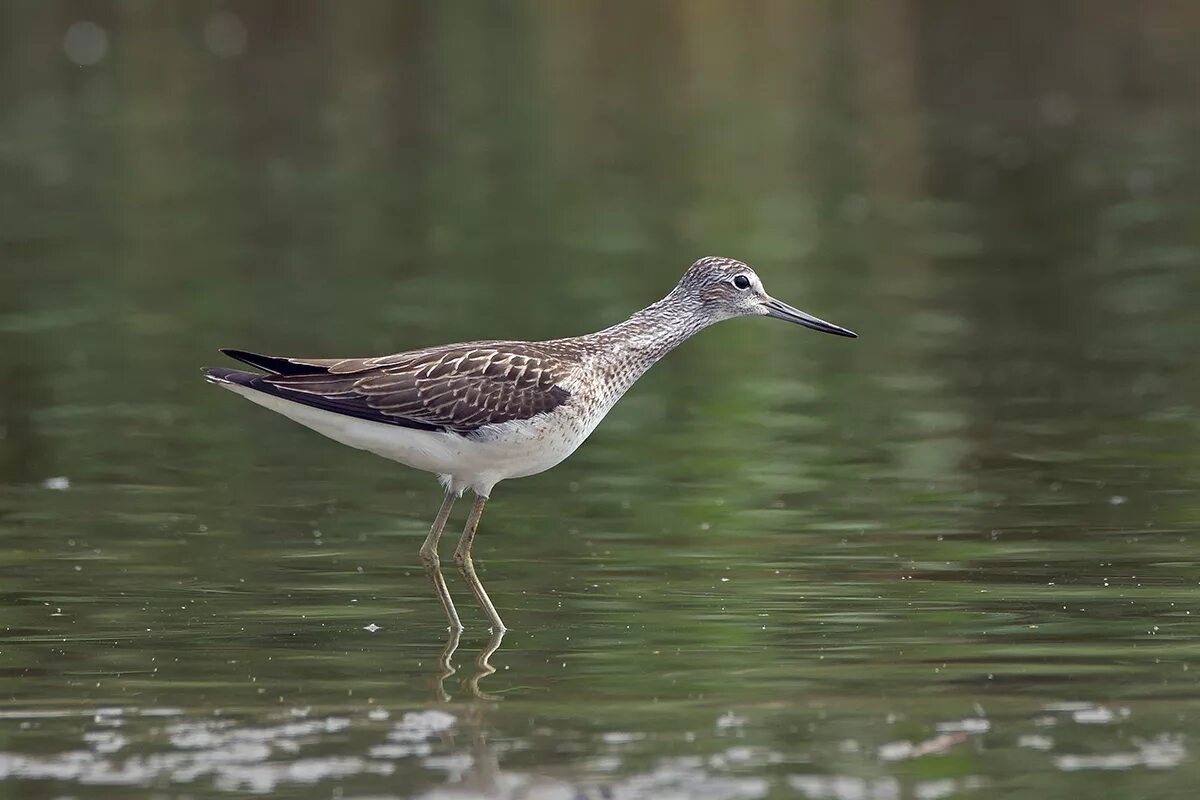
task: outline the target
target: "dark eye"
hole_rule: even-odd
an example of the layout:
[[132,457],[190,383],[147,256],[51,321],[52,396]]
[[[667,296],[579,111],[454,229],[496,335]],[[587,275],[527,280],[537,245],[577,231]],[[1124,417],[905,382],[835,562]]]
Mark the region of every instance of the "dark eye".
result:
[[732,282],[735,287],[741,290],[749,289],[751,282],[746,275],[738,275],[733,278]]

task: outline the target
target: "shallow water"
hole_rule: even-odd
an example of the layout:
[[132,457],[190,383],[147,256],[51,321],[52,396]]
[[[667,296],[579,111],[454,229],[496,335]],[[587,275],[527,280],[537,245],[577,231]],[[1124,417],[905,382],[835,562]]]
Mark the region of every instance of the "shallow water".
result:
[[[233,19],[204,5],[96,7],[97,43],[70,3],[9,4],[0,13],[0,564],[0,797],[353,797],[710,798],[1187,797],[1200,778],[1198,590],[1200,179],[1194,12],[1154,5],[1092,14],[1010,10],[1002,19],[902,2],[871,16],[856,4],[703,5],[526,4],[480,16],[444,3],[316,11],[287,3],[236,5]],[[446,576],[468,629],[453,642],[416,553],[440,498],[432,478],[335,445],[201,381],[221,345],[303,355],[364,355],[458,339],[562,336],[606,326],[664,293],[691,259],[710,252],[746,258],[775,295],[861,333],[854,342],[762,320],[728,322],[685,344],[643,379],[578,453],[551,473],[498,486],[474,548],[483,580],[511,630],[495,639],[452,568]]]

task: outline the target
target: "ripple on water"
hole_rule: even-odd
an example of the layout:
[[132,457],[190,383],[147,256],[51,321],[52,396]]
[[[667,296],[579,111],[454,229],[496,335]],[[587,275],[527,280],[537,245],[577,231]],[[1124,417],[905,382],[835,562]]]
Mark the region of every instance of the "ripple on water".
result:
[[[390,712],[380,708],[320,715],[303,708],[259,719],[243,714],[196,718],[178,713],[108,707],[91,711],[7,711],[0,719],[20,723],[0,757],[0,779],[85,786],[194,786],[200,791],[270,794],[289,786],[340,785],[351,779],[359,787],[389,788],[393,796],[421,796],[421,791],[395,795],[396,785],[435,785],[441,778],[485,798],[519,789],[548,797],[605,796],[646,799],[673,796],[737,800],[767,796],[785,787],[808,798],[942,798],[989,788],[992,780],[973,774],[935,778],[912,773],[902,764],[962,752],[969,739],[984,740],[983,751],[1024,752],[1057,772],[1172,770],[1188,760],[1183,737],[1172,732],[1127,736],[1114,726],[1137,721],[1135,711],[1078,703],[1050,703],[1024,718],[976,716],[938,721],[927,739],[887,738],[907,725],[903,714],[876,722],[817,713],[806,725],[776,707],[709,714],[707,725],[696,726],[698,709],[676,708],[666,719],[686,718],[686,730],[657,723],[651,731],[611,726],[582,742],[547,715],[545,724],[525,737],[505,736],[491,742],[488,732],[501,722],[505,705],[442,706]],[[62,742],[81,719],[87,722],[76,746],[54,753],[11,749],[13,741]],[[504,754],[559,762],[549,772],[500,767]],[[857,739],[820,735],[822,728],[846,730],[850,724],[862,731]],[[1038,730],[1053,726],[1059,732],[1053,738]],[[835,762],[847,771],[826,771]],[[672,756],[657,754],[664,748],[677,752]],[[640,711],[631,719],[651,720]]]

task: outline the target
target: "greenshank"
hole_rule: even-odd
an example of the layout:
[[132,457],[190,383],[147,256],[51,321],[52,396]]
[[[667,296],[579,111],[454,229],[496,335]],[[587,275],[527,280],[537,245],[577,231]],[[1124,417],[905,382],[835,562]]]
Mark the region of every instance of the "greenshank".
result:
[[260,373],[207,367],[207,379],[339,442],[436,475],[444,488],[444,499],[420,551],[453,630],[463,629],[438,567],[438,542],[456,500],[469,488],[476,496],[453,558],[496,632],[506,630],[476,573],[470,551],[486,501],[499,481],[541,473],[561,462],[581,444],[635,381],[676,346],[711,324],[735,317],[768,316],[839,336],[856,337],[853,332],[808,314],[767,295],[757,274],[742,261],[707,256],[695,262],[666,296],[608,329],[576,337],[542,341],[480,341],[443,345],[372,358],[314,359],[270,356],[224,348],[225,354],[264,371]]

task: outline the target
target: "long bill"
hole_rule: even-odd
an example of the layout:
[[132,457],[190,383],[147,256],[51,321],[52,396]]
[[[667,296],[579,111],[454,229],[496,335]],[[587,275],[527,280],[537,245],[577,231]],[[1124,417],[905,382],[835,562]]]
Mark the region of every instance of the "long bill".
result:
[[857,338],[857,334],[845,328],[823,320],[798,309],[774,298],[770,298],[764,303],[768,316],[801,325],[822,332],[852,338]]

